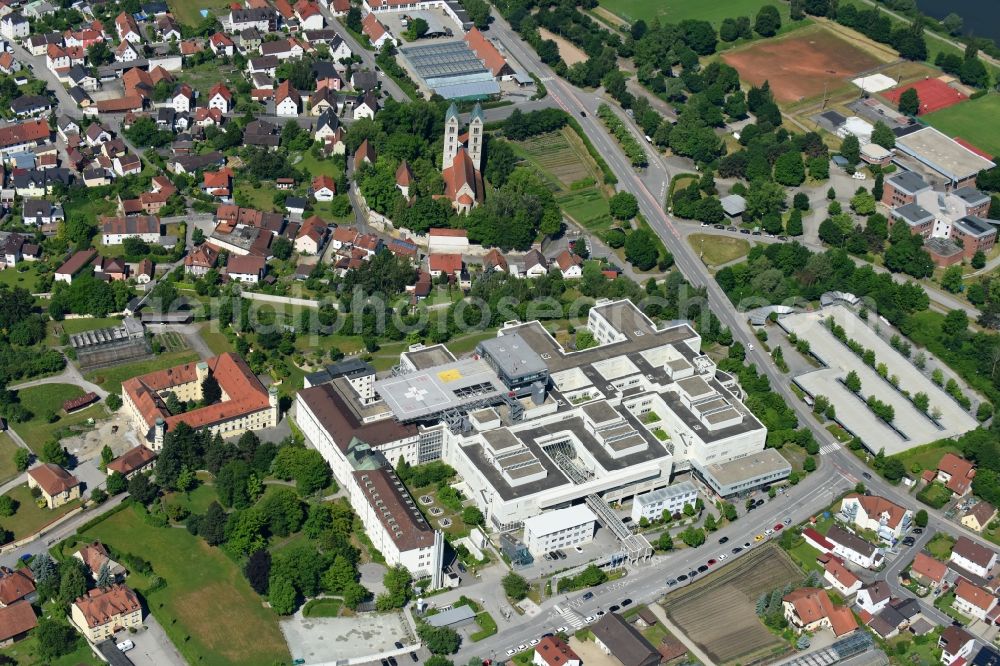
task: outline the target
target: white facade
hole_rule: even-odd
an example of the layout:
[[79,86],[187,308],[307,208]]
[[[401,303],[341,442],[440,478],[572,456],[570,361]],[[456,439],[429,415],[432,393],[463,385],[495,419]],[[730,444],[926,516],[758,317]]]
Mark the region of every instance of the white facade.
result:
[[672,515],[682,511],[686,504],[695,505],[698,495],[697,488],[689,480],[657,490],[636,496],[633,501],[631,515],[632,521],[637,522],[643,517],[650,521],[660,519],[665,510]]
[[297,116],[299,111],[297,102],[292,97],[286,97],[277,104],[276,103],[275,112],[277,116],[293,117]]
[[217,92],[208,102],[208,108],[214,108],[219,109],[223,114],[228,113],[229,109],[229,105],[227,100],[222,94]]
[[123,243],[126,238],[136,237],[148,243],[158,243],[160,239],[160,235],[157,231],[152,233],[114,234],[110,233],[102,234],[102,241],[104,245],[118,245]]
[[0,34],[7,39],[17,39],[29,37],[30,32],[30,24],[22,17],[17,15],[9,14],[0,21]]
[[190,111],[191,100],[189,96],[182,93],[177,93],[172,100],[172,106],[177,113],[186,113]]
[[993,569],[997,563],[997,553],[995,552],[977,548],[973,550],[977,554],[986,553],[986,557],[978,557],[974,560],[953,549],[950,558],[950,562],[967,571],[980,577],[985,579],[989,578]]
[[882,586],[876,583],[875,587],[864,587],[859,590],[855,601],[858,606],[867,612],[873,615],[877,614],[887,606],[891,597],[887,594],[883,597],[877,594],[877,589]]
[[592,541],[595,529],[596,517],[591,510],[584,505],[577,505],[568,508],[546,512],[524,521],[524,543],[532,554],[537,556],[552,550],[577,546]]

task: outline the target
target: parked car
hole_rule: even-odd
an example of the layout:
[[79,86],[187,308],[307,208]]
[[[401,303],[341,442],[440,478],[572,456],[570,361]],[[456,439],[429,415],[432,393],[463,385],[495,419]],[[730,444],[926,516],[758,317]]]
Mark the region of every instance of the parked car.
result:
[[724,544],[728,542],[729,540],[729,538],[724,536],[725,537],[721,537],[718,541],[719,544]]
[[707,571],[709,567],[706,565],[702,565],[697,568],[698,573],[703,573]]
[[621,607],[625,607],[631,605],[632,601],[630,598],[624,598],[620,603]]
[[731,550],[733,555],[735,555],[743,551],[743,547],[736,547]]
[[395,648],[398,649],[403,649],[404,645],[401,641],[396,641],[394,644]]
[[780,530],[784,528],[784,524],[780,523],[778,523],[774,525],[773,529],[775,532]]
[[124,653],[134,649],[135,645],[133,641],[129,639],[128,639],[117,644],[117,649]]
[[671,587],[677,584],[677,580],[675,579],[670,579],[666,581],[666,586]]
[[594,594],[592,592],[588,592],[583,595],[582,599],[583,601],[587,601],[593,598]]
[[688,579],[688,575],[686,574],[682,574],[677,577],[677,581],[682,582],[687,580]]
[[718,561],[714,558],[712,558],[707,561],[707,566],[714,566],[717,562]]
[[412,651],[408,653],[412,661],[415,663],[419,662],[419,659],[416,653]]

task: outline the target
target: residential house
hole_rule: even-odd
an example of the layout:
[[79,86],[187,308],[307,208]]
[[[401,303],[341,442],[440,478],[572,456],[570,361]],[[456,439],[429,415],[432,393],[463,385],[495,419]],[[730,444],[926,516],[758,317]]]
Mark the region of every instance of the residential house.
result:
[[114,637],[115,633],[127,629],[137,629],[142,623],[142,607],[137,595],[129,588],[121,583],[107,588],[89,590],[87,594],[75,600],[71,606],[70,619],[79,631],[91,642],[95,644]]
[[149,468],[153,463],[157,457],[156,453],[144,445],[141,444],[130,449],[120,456],[114,459],[107,464],[106,471],[109,476],[114,473],[119,473],[127,479],[129,479]]
[[97,257],[93,263],[95,277],[99,278],[106,281],[116,281],[128,279],[128,266],[122,258],[114,257]]
[[128,41],[134,44],[141,44],[143,39],[136,21],[133,16],[125,12],[121,12],[115,19],[115,26],[118,39],[124,41]]
[[958,496],[965,496],[971,489],[972,481],[976,472],[974,465],[969,461],[952,453],[946,453],[939,462],[935,479],[941,483]]
[[159,218],[155,216],[139,216],[102,218],[102,241],[104,245],[117,245],[123,243],[124,239],[131,237],[137,237],[148,243],[158,243],[161,237],[161,226]]
[[96,583],[102,577],[102,570],[106,569],[109,583],[114,583],[123,579],[127,572],[123,566],[111,558],[105,546],[100,541],[96,540],[83,546],[72,555],[83,563],[90,573],[92,579]]
[[0,54],[0,73],[10,76],[21,69],[21,65],[20,61],[16,60],[10,52],[5,51]]
[[84,268],[88,267],[96,254],[94,249],[90,248],[76,251],[72,256],[57,269],[54,276],[54,280],[71,283],[73,278],[77,276]]
[[314,138],[316,141],[325,142],[328,138],[332,138],[340,127],[340,122],[335,111],[331,109],[328,109],[319,115],[314,133]]
[[876,532],[882,540],[893,541],[900,539],[903,533],[909,526],[913,516],[913,512],[900,506],[885,498],[875,495],[864,495],[853,493],[844,498],[841,505],[841,514],[851,523],[861,529],[866,529]]
[[220,32],[215,32],[209,39],[209,47],[217,56],[222,55],[231,58],[234,54],[235,45],[232,39],[224,33]]
[[271,56],[276,58],[280,61],[288,59],[300,59],[306,51],[301,42],[294,38],[279,40],[268,42],[263,42],[260,47],[260,55],[266,57]]
[[339,226],[335,228],[331,238],[332,245],[335,250],[348,249],[353,246],[354,242],[358,237],[358,232],[356,228],[352,226]]
[[218,198],[226,200],[230,198],[232,191],[232,186],[233,172],[228,166],[218,171],[207,171],[203,172],[203,184],[202,188],[205,193]]
[[415,178],[413,172],[404,158],[397,169],[395,176],[396,186],[400,191],[404,198],[410,199],[410,189],[414,182]]
[[656,650],[640,632],[617,613],[607,613],[596,622],[591,628],[595,643],[605,654],[613,656],[621,662],[623,666],[657,666],[660,662],[660,655]]
[[48,44],[46,51],[46,65],[49,70],[57,73],[61,70],[68,70],[71,66],[69,53],[63,47],[57,44]]
[[317,30],[324,28],[324,19],[319,7],[316,3],[305,0],[299,0],[294,6],[295,14],[299,21],[300,30]]
[[961,627],[949,626],[942,631],[938,641],[938,647],[942,649],[941,663],[947,665],[953,664],[960,659],[966,663],[975,646],[975,638]]
[[264,257],[246,255],[248,256],[230,255],[226,268],[226,273],[231,280],[235,280],[243,283],[256,284],[263,278],[267,267]]
[[30,33],[30,26],[29,21],[19,13],[15,12],[5,15],[0,21],[0,35],[9,40],[22,39],[28,37]]
[[987,590],[975,585],[964,578],[960,578],[955,588],[955,597],[952,607],[961,614],[974,619],[984,620],[997,604],[997,598]]
[[54,509],[81,497],[81,485],[79,480],[60,466],[50,463],[42,463],[28,471],[28,484],[30,488],[39,488],[49,509]]
[[869,628],[877,634],[884,640],[888,640],[899,634],[900,630],[911,628],[914,624],[923,618],[919,603],[913,598],[892,600],[875,615],[864,614]]
[[290,215],[295,216],[302,216],[308,204],[307,200],[300,197],[288,196],[285,200],[284,206]]
[[891,594],[888,584],[884,581],[878,580],[863,586],[857,593],[855,601],[859,608],[873,615],[877,614],[880,611],[890,602]]
[[290,80],[285,80],[280,84],[275,92],[274,100],[275,102],[275,114],[279,116],[294,117],[298,115],[300,106],[301,99],[298,90],[291,86]]
[[371,165],[375,163],[376,159],[376,154],[368,139],[366,138],[359,147],[354,156],[353,164],[356,171],[361,168],[362,164],[367,164]]
[[65,217],[61,204],[57,203],[53,203],[44,199],[36,199],[28,198],[23,201],[22,220],[25,225],[34,226],[43,226],[53,224],[64,221]]
[[125,63],[136,61],[141,57],[136,47],[130,41],[122,41],[114,51],[114,58],[116,62]]
[[960,536],[956,541],[950,557],[950,562],[959,568],[983,579],[989,578],[997,562],[997,553],[993,550],[979,544],[964,536]]
[[275,125],[266,121],[258,120],[254,120],[247,124],[244,130],[244,143],[247,145],[272,149],[276,149],[280,144],[280,129]]
[[329,229],[328,225],[322,219],[317,216],[312,216],[304,221],[299,229],[294,242],[294,247],[295,251],[301,254],[319,255],[324,246],[328,235]]
[[328,202],[332,200],[336,194],[336,184],[332,177],[325,175],[315,176],[312,182],[310,191],[315,200],[321,202]]
[[176,41],[180,41],[182,37],[181,32],[177,23],[172,16],[168,15],[158,16],[155,22],[155,29],[160,41],[165,42]]
[[142,163],[140,158],[134,152],[115,156],[112,163],[114,172],[122,177],[129,175],[138,175],[142,170]]
[[177,113],[189,113],[193,105],[195,96],[193,89],[188,84],[184,83],[176,88],[171,99],[172,105]]
[[936,588],[943,582],[947,569],[947,565],[924,552],[920,552],[915,557],[910,567],[910,576],[920,584],[927,587]]
[[184,260],[185,273],[200,277],[215,267],[220,253],[211,245],[204,243],[196,248],[187,255]]
[[825,590],[818,588],[802,588],[793,591],[782,598],[785,619],[800,632],[805,631],[813,632],[823,628],[830,628],[838,638],[854,631],[858,624],[848,608],[833,604]]
[[0,608],[6,608],[29,597],[28,601],[34,600],[36,588],[33,574],[29,566],[14,570],[4,566],[0,568]]
[[579,656],[563,640],[556,636],[547,635],[543,637],[535,647],[532,662],[532,666],[582,666],[582,662]]
[[32,604],[23,600],[7,606],[0,608],[0,647],[8,647],[16,641],[25,638],[31,630],[37,627],[37,619]]
[[390,31],[377,19],[373,13],[367,13],[362,21],[362,31],[364,35],[368,37],[375,50],[380,50],[387,41],[394,46],[399,43]]
[[259,8],[231,8],[229,16],[230,33],[237,33],[253,28],[262,33],[267,33],[277,29],[277,15],[271,7],[261,7]]
[[355,98],[353,113],[353,117],[355,120],[363,118],[373,119],[381,107],[377,95],[373,92],[369,91]]
[[844,597],[849,597],[859,591],[862,586],[862,581],[849,570],[845,567],[843,562],[837,556],[828,556],[824,566],[824,579],[829,585]]
[[11,102],[10,109],[17,116],[23,118],[43,114],[48,114],[52,109],[52,103],[48,97],[40,95],[23,95],[16,98]]
[[581,258],[567,250],[563,250],[555,259],[555,263],[559,268],[564,279],[578,279],[582,277],[582,268],[583,262]]
[[150,259],[144,258],[137,266],[135,270],[135,276],[137,284],[149,284],[155,276],[154,265]]
[[533,248],[525,254],[523,261],[523,272],[525,277],[530,278],[540,277],[546,275],[548,271],[548,263],[544,256],[537,250]]
[[986,527],[997,515],[997,509],[989,503],[984,501],[978,501],[961,519],[962,525],[978,533],[983,531]]
[[860,537],[834,524],[829,530],[825,538],[833,547],[834,554],[864,568],[873,569],[881,565],[883,557],[878,548]]
[[217,109],[224,114],[228,113],[231,105],[233,96],[231,92],[225,84],[221,83],[217,83],[210,90],[208,96],[208,107],[211,109]]
[[428,267],[430,275],[435,278],[446,275],[457,281],[459,279],[464,266],[462,255],[458,254],[452,254],[432,253],[428,255]]

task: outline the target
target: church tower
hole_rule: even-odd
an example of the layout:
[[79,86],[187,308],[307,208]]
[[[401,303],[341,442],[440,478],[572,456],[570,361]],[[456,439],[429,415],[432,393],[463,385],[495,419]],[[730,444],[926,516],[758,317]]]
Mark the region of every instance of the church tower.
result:
[[447,112],[445,122],[445,129],[443,151],[442,168],[447,169],[452,166],[454,158],[457,153],[459,146],[459,132],[460,122],[456,105],[452,103]]
[[469,155],[476,171],[481,171],[481,160],[483,148],[483,138],[484,118],[481,106],[477,103],[474,108],[471,116],[469,128],[468,149]]

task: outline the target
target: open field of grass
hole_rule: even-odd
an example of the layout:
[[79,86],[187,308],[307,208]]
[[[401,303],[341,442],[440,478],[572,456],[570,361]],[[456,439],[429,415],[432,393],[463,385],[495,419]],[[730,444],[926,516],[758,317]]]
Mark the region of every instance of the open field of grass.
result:
[[207,323],[200,329],[200,335],[213,353],[217,355],[228,352],[234,351],[233,345],[229,341],[226,335],[220,331],[211,323]]
[[254,189],[244,183],[239,185],[235,189],[235,200],[240,206],[251,207],[266,212],[276,212],[277,208],[274,204],[274,198],[276,194],[282,193],[272,184],[262,184]]
[[923,470],[936,469],[941,458],[947,453],[953,453],[961,457],[963,452],[950,440],[946,439],[909,450],[893,457],[900,459],[908,473],[918,477]]
[[0,484],[1,484],[17,476],[18,472],[14,462],[15,451],[19,448],[7,432],[0,432]]
[[752,20],[763,5],[771,4],[777,7],[782,17],[783,24],[789,21],[789,4],[767,0],[730,0],[726,2],[706,3],[699,0],[674,0],[667,2],[660,0],[600,0],[600,5],[606,8],[616,15],[630,22],[641,19],[649,23],[655,18],[666,23],[675,23],[690,19],[707,20],[717,28],[724,18],[742,16],[750,16]]
[[950,136],[961,138],[991,155],[1000,155],[1000,136],[992,123],[982,121],[983,119],[1000,117],[1000,94],[993,93],[974,100],[969,100],[953,106],[921,117],[923,121]]
[[30,634],[26,639],[17,642],[10,646],[0,649],[0,655],[14,659],[18,666],[102,666],[106,663],[95,656],[82,637],[78,637],[78,647],[70,653],[56,659],[45,659],[40,656],[38,642],[34,634]]
[[747,255],[750,250],[750,243],[743,239],[710,234],[693,234],[688,237],[688,242],[691,246],[701,257],[704,263],[710,267],[716,267],[736,260]]
[[201,20],[200,9],[207,9],[213,14],[218,16],[224,13],[229,4],[224,0],[169,0],[168,5],[171,11],[179,22],[191,26],[196,26]]
[[791,583],[801,582],[803,574],[777,544],[768,544],[758,548],[735,563],[688,586],[667,596],[662,604],[667,615],[686,635],[703,649],[714,662],[725,663],[736,661],[747,664],[767,655],[777,655],[787,650],[787,645],[767,629],[755,613],[755,604],[758,596]]
[[955,543],[955,539],[946,534],[938,533],[925,545],[925,550],[936,559],[943,561],[949,560],[953,547]]
[[122,382],[132,377],[198,360],[198,354],[191,351],[183,351],[160,354],[154,358],[135,363],[99,369],[87,374],[86,378],[110,392],[120,393]]
[[340,599],[332,598],[325,598],[321,599],[314,599],[307,602],[303,608],[303,615],[306,617],[337,617],[343,604]]
[[147,594],[148,606],[188,663],[209,666],[251,665],[270,666],[275,663],[289,663],[289,655],[274,613],[263,606],[259,597],[251,588],[237,565],[222,552],[182,529],[153,527],[144,521],[142,508],[130,507],[111,516],[79,537],[85,540],[98,539],[120,551],[138,554],[150,561],[155,573],[167,581],[167,586]]
[[0,271],[0,284],[4,284],[13,287],[22,287],[32,293],[37,291],[37,284],[39,277],[36,269],[33,265],[29,270],[24,271],[20,271],[13,268]]
[[[84,395],[84,390],[77,386],[68,384],[46,384],[27,388],[18,391],[19,400],[33,415],[31,419],[23,423],[12,424],[13,429],[23,438],[36,454],[40,452],[45,443],[56,436],[61,430],[81,425],[89,418],[101,418],[107,414],[103,404],[96,404],[69,415],[65,415],[62,410],[62,402]],[[59,417],[52,422],[48,421],[51,415]]]
[[17,508],[13,516],[1,518],[3,527],[13,533],[15,541],[38,532],[41,528],[67,513],[80,505],[80,500],[75,500],[52,510],[45,508],[38,508],[26,483],[14,488],[5,495],[17,501]]

